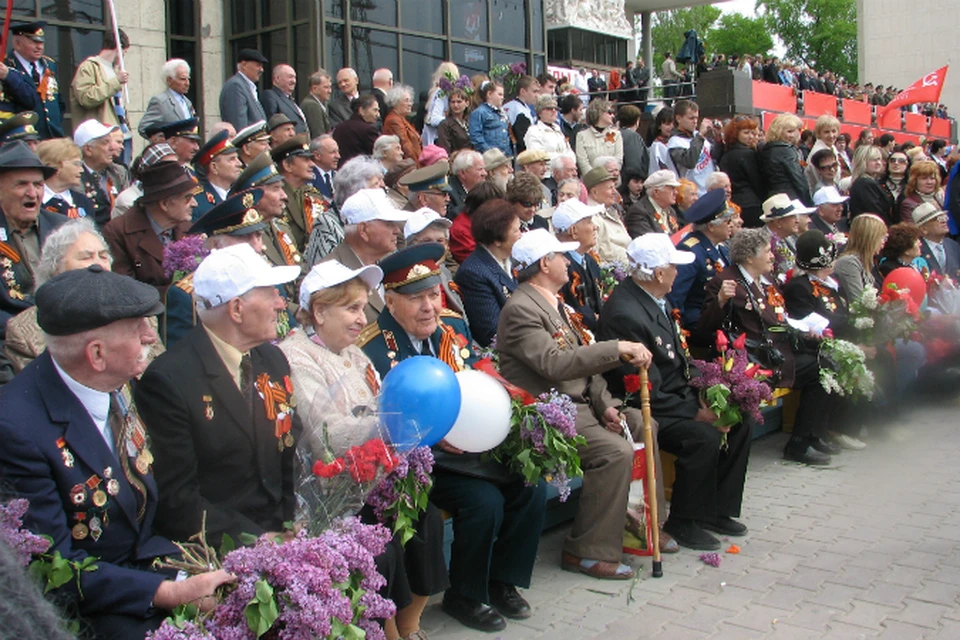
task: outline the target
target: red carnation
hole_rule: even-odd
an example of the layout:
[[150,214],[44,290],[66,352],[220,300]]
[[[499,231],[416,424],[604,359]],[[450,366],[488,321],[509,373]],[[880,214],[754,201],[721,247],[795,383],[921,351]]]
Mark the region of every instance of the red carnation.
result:
[[624,387],[626,392],[630,394],[634,394],[639,392],[641,387],[639,375],[635,374],[624,376]]
[[332,478],[344,471],[345,465],[343,458],[337,458],[332,462],[327,464],[319,460],[314,463],[312,471],[314,475],[323,478]]

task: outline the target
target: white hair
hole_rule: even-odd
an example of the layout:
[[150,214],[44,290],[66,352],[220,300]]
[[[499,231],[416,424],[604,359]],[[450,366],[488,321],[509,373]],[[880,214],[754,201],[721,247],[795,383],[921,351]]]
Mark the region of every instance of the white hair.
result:
[[95,237],[105,249],[108,248],[106,241],[89,218],[69,219],[49,234],[42,247],[40,261],[36,271],[37,286],[62,272],[64,259],[69,248],[78,241],[82,235],[89,234]]
[[373,148],[373,158],[378,160],[381,159],[389,148],[394,145],[400,145],[400,140],[398,136],[394,135],[380,135],[375,141]]
[[483,162],[483,158],[481,154],[474,150],[462,150],[454,156],[451,167],[451,174],[456,175],[471,168],[477,161]]
[[594,158],[592,164],[592,168],[603,167],[605,168],[611,162],[616,164],[619,168],[621,164],[619,160],[616,157],[608,155],[602,155]]
[[706,186],[708,190],[718,188],[718,183],[720,179],[726,178],[729,183],[729,176],[725,172],[719,171],[715,171],[711,173],[707,180]]
[[385,101],[389,109],[393,109],[406,97],[413,99],[414,93],[412,87],[405,85],[395,85],[385,93]]
[[555,173],[564,169],[564,160],[569,160],[575,164],[576,164],[576,156],[570,152],[565,152],[555,156],[550,163],[550,167],[551,173]]
[[183,67],[187,70],[188,74],[192,72],[189,64],[184,60],[175,58],[166,61],[162,67],[162,77],[165,81],[168,79],[173,79],[176,75],[177,70]]

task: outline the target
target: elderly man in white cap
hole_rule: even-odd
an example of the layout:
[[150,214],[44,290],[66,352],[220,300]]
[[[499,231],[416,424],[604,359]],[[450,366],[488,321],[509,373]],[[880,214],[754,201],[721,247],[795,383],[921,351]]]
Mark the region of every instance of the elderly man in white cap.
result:
[[[726,536],[746,535],[747,528],[732,518],[739,517],[751,437],[749,425],[740,424],[730,428],[714,427],[714,413],[702,406],[698,390],[688,383],[699,373],[692,365],[684,334],[667,298],[678,272],[678,265],[690,264],[696,258],[692,252],[676,250],[667,235],[649,234],[633,240],[628,248],[631,273],[612,293],[605,306],[598,337],[602,340],[636,339],[652,352],[653,361],[648,370],[651,387],[651,410],[658,423],[658,441],[661,448],[678,456],[677,475],[672,491],[670,515],[663,528],[682,546],[702,550],[717,550],[722,543],[706,530]],[[636,367],[624,365],[605,374],[613,393],[624,392],[624,376],[636,373]],[[722,433],[727,433],[728,449],[721,450]],[[630,403],[639,409],[640,398],[635,396]]]
[[594,217],[603,211],[600,205],[585,205],[574,197],[557,206],[553,216],[553,225],[558,239],[565,243],[578,243],[578,248],[568,251],[566,255],[569,260],[568,269],[568,281],[560,290],[563,301],[581,315],[585,326],[594,333],[598,327],[598,320],[603,298],[600,286],[601,274],[599,265],[591,253],[597,243],[598,230]]
[[101,227],[109,221],[113,203],[120,192],[127,188],[130,179],[125,168],[113,164],[114,157],[122,150],[121,144],[116,141],[112,133],[120,128],[117,126],[107,126],[96,120],[83,121],[76,129],[73,138],[75,143],[81,149],[83,164],[81,180],[84,193],[94,204],[93,218],[96,224]]
[[501,372],[507,380],[535,395],[554,389],[569,396],[577,406],[576,431],[587,439],[587,445],[580,448],[584,477],[578,512],[564,545],[561,568],[600,579],[625,580],[633,578],[634,570],[621,562],[624,526],[626,521],[633,447],[622,435],[621,403],[611,396],[601,373],[618,367],[621,359],[639,367],[650,365],[650,350],[637,342],[616,340],[594,343],[592,337],[555,297],[568,280],[566,252],[577,250],[580,243],[559,241],[546,230],[536,229],[522,235],[511,250],[519,284],[501,311],[497,333]]
[[654,171],[644,182],[644,196],[627,210],[623,220],[632,239],[647,233],[659,233],[674,234],[679,228],[675,207],[680,184],[674,172],[667,169]]
[[949,278],[956,280],[960,275],[960,244],[948,237],[949,232],[948,221],[948,213],[935,203],[927,202],[917,206],[912,213],[913,221],[920,229],[923,234],[923,238],[921,242],[921,255],[926,261],[932,271]]
[[294,515],[293,467],[295,447],[301,431],[300,417],[295,407],[289,366],[282,352],[270,342],[277,338],[277,313],[286,306],[276,287],[301,275],[298,266],[271,267],[246,242],[212,252],[194,272],[194,292],[200,324],[148,367],[134,395],[152,442],[159,496],[157,530],[174,540],[185,540],[199,532],[205,515],[207,536],[218,544],[224,533],[237,539],[240,534],[278,533]]
[[[401,225],[409,218],[409,213],[396,208],[382,189],[362,189],[346,200],[341,208],[340,215],[344,222],[344,239],[336,248],[324,257],[322,261],[335,260],[351,269],[358,269],[364,266],[373,264],[397,250],[398,241],[403,231]],[[382,285],[371,291],[365,311],[368,322],[375,322],[384,305]]]
[[846,227],[845,221],[843,220],[844,204],[849,200],[849,196],[844,196],[833,186],[828,186],[818,189],[814,194],[813,199],[816,210],[810,217],[810,228],[818,229],[838,244],[838,251],[842,251],[842,247],[846,242],[846,237],[841,226]]
[[411,246],[416,244],[437,243],[443,246],[445,251],[444,262],[439,264],[441,275],[445,307],[463,316],[464,322],[469,325],[465,312],[462,299],[455,284],[451,286],[458,265],[449,252],[449,235],[452,221],[442,216],[430,208],[424,207],[411,213],[404,226],[405,246]]
[[774,256],[774,275],[783,282],[788,271],[795,266],[795,252],[789,239],[797,237],[800,227],[799,216],[811,214],[815,209],[806,207],[797,200],[792,200],[785,194],[774,194],[763,202],[761,219],[771,236],[771,246]]

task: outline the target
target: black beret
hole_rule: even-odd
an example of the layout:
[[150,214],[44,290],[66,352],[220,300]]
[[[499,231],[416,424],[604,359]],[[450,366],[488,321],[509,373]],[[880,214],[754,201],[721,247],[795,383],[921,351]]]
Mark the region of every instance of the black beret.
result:
[[156,288],[123,275],[104,270],[101,265],[91,265],[85,269],[71,270],[55,276],[40,287],[35,294],[38,326],[47,334],[58,336],[72,335],[105,326],[119,320],[159,315],[165,309]]

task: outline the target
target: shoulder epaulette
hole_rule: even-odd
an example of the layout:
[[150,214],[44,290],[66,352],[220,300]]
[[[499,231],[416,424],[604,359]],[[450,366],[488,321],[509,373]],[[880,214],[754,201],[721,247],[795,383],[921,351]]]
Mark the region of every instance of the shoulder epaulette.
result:
[[439,315],[442,317],[449,317],[458,319],[462,319],[462,315],[452,310],[444,308],[440,311]]
[[189,294],[193,294],[194,288],[193,277],[195,273],[191,272],[172,285],[178,288]]
[[692,236],[688,236],[682,243],[683,246],[691,248],[699,244],[700,242],[699,238]]
[[382,332],[377,322],[373,322],[365,326],[359,335],[355,343],[357,347],[362,348]]

